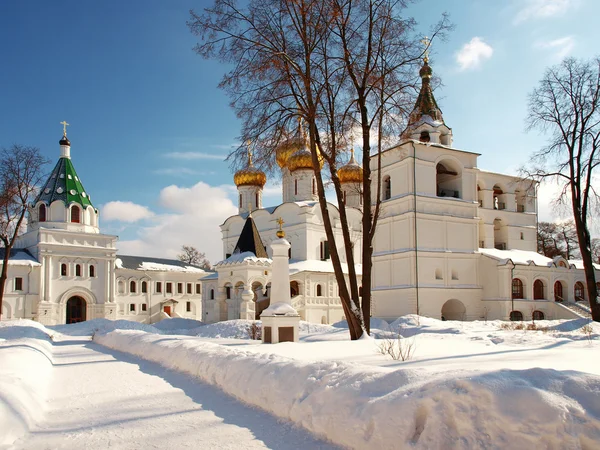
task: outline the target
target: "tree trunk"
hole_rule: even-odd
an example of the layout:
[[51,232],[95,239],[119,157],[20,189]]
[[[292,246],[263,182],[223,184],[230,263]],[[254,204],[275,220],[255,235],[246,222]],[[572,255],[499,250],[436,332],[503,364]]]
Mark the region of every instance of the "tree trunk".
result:
[[593,260],[591,252],[591,241],[589,232],[586,225],[581,219],[581,213],[574,205],[574,215],[579,245],[583,262],[586,281],[586,287],[588,295],[588,299],[593,320],[600,323],[600,304],[596,301],[598,294],[598,290],[596,284]]
[[361,114],[363,145],[363,206],[362,229],[363,242],[362,249],[362,306],[363,320],[366,332],[370,335],[371,297],[372,275],[372,221],[373,217],[371,193],[370,145],[370,129],[367,108],[363,102],[360,109]]
[[7,278],[8,262],[10,253],[10,249],[5,248],[5,256],[4,254],[2,269],[0,275],[0,321],[2,318],[2,310],[3,298],[5,290],[5,286]]

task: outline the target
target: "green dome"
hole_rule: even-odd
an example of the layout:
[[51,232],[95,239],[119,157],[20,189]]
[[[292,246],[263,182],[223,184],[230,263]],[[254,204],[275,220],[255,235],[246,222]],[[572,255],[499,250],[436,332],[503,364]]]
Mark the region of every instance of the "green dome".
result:
[[83,186],[69,157],[61,157],[54,168],[45,184],[36,199],[35,204],[39,202],[44,202],[48,206],[56,200],[61,200],[67,206],[73,203],[81,205],[84,209],[88,206],[93,206],[88,195]]

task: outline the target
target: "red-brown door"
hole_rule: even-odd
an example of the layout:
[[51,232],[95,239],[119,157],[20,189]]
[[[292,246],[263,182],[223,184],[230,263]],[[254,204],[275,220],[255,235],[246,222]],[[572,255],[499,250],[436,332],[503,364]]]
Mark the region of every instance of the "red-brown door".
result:
[[164,311],[167,315],[171,316],[171,306],[164,306]]

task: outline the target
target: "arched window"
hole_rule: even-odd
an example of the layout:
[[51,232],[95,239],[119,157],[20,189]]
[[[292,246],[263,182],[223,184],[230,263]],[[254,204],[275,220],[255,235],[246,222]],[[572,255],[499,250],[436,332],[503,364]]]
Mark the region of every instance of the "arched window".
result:
[[542,281],[538,279],[534,282],[533,288],[534,300],[544,299],[545,298],[544,291],[544,285]]
[[391,180],[390,176],[385,176],[383,179],[383,200],[387,200],[391,198]]
[[75,267],[75,275],[78,277],[82,276],[81,275],[81,265],[79,264],[78,263]]
[[81,219],[80,217],[81,213],[81,212],[80,208],[76,205],[73,205],[71,208],[71,222],[74,223],[80,223]]
[[38,214],[38,218],[39,222],[45,222],[46,220],[46,206],[43,204],[42,203],[39,207]]
[[231,299],[231,286],[227,286],[225,287],[226,293],[226,299]]
[[295,195],[298,195],[298,180],[296,179],[295,178],[294,183]]
[[214,300],[214,289],[211,289],[210,292],[210,300]]
[[515,299],[523,299],[523,284],[521,280],[517,278],[516,278],[512,280],[512,298]]
[[130,291],[131,293],[135,293],[136,291],[136,283],[135,281],[131,281],[130,284]]
[[141,292],[143,293],[147,293],[147,282],[145,281],[143,281],[141,285]]
[[61,276],[67,276],[68,272],[67,271],[67,265],[63,263],[62,265],[61,263]]
[[510,314],[510,320],[513,321],[522,321],[523,319],[523,314],[519,311],[511,311]]
[[583,301],[584,299],[584,287],[583,283],[579,282],[576,282],[574,288],[574,293],[575,301]]
[[257,191],[255,194],[255,205],[257,209],[259,206],[259,194]]
[[560,281],[556,281],[554,285],[554,297],[556,302],[562,302],[564,298],[563,297],[563,286],[561,282]]
[[320,246],[320,259],[324,261],[330,258],[329,244],[328,241],[321,241]]
[[123,280],[119,280],[118,283],[118,293],[120,294],[124,294],[125,292],[125,284]]
[[242,195],[240,192],[239,197],[239,208],[242,208],[243,204],[242,206]]
[[506,205],[504,201],[504,193],[502,188],[498,185],[494,185],[493,190],[493,205],[494,209],[500,210],[504,210],[506,207]]
[[458,167],[457,164],[451,161],[445,161],[437,164],[436,169],[436,188],[438,197],[444,197],[461,198],[462,180],[461,168]]
[[316,179],[313,176],[312,183],[312,191],[313,195],[316,195],[317,193]]
[[419,142],[430,142],[430,135],[428,131],[421,131],[419,140],[421,141]]
[[536,310],[532,312],[532,319],[533,321],[538,320],[544,320],[544,314],[542,311]]
[[322,286],[319,284],[317,284],[316,289],[316,296],[322,296]]

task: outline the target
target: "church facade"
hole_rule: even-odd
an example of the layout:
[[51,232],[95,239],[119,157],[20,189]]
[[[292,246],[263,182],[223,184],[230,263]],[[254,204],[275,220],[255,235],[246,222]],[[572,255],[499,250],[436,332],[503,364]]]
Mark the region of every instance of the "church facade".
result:
[[201,318],[201,278],[208,274],[201,269],[172,260],[117,255],[117,237],[100,233],[99,215],[76,172],[70,157],[71,147],[65,131],[63,137],[60,141],[60,158],[38,196],[29,209],[27,231],[19,237],[9,259],[8,277],[2,308],[2,319],[24,318],[37,320],[48,325],[71,323],[97,318],[134,320],[151,324],[167,317]]

